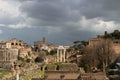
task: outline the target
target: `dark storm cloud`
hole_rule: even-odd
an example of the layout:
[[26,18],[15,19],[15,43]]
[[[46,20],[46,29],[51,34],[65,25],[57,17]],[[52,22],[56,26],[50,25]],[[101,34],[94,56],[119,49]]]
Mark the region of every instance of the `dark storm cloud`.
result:
[[24,2],[20,8],[21,12],[25,13],[28,17],[30,17],[34,19],[37,19],[39,23],[40,26],[63,26],[67,23],[65,22],[72,21],[70,22],[78,21],[80,17],[80,13],[79,15],[78,11],[70,10],[72,9],[72,5],[71,7],[69,3],[69,6],[67,2],[67,4],[63,1],[65,0],[58,0],[60,1],[56,0],[39,0],[37,1],[28,1]]
[[120,8],[119,2],[120,4],[120,0],[84,0],[82,4],[81,5],[82,8],[79,10],[82,10],[83,15],[87,17],[88,18],[93,18],[100,17],[104,19],[105,20],[109,20],[107,21],[112,20],[118,21],[119,19],[120,21],[119,17],[118,19],[120,13],[120,9],[119,6]]
[[111,10],[116,11],[116,10],[120,11],[120,10],[119,6],[120,7],[119,3],[120,5],[120,0],[104,0],[103,4],[103,8],[105,8],[107,10]]
[[[21,14],[24,14],[27,24],[31,25],[33,27],[37,26],[36,28],[38,31],[36,37],[40,37],[39,36],[43,37],[44,36],[38,34],[42,34],[41,33],[43,27],[45,32],[43,35],[48,37],[49,40],[55,42],[67,44],[72,42],[76,40],[82,40],[87,39],[91,37],[95,37],[95,35],[99,34],[104,32],[104,27],[105,25],[105,30],[110,29],[120,29],[117,27],[114,28],[114,26],[119,25],[120,17],[119,19],[120,9],[120,4],[119,6],[120,0],[17,0],[21,2],[21,6],[19,8]],[[32,33],[29,33],[31,32],[27,31],[23,33],[27,33],[33,34],[36,32]],[[25,34],[27,35],[29,34]]]
[[96,18],[100,18],[104,20],[112,21],[119,21],[120,8],[119,9],[120,5],[119,6],[120,1],[118,0],[29,0],[25,1],[23,0],[23,2],[20,8],[20,11],[24,14],[26,14],[26,16],[37,20],[35,22],[38,24],[36,25],[43,26],[62,27],[69,26],[65,23],[74,23],[80,20],[81,17],[84,16],[89,19]]

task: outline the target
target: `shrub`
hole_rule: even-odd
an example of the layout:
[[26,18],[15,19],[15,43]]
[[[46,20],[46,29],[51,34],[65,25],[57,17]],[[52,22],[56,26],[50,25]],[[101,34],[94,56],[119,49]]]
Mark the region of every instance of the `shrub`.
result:
[[45,60],[40,57],[38,57],[35,59],[36,60],[34,61],[39,63],[44,61]]
[[26,62],[28,62],[28,63],[32,60],[28,58],[27,60],[26,58]]

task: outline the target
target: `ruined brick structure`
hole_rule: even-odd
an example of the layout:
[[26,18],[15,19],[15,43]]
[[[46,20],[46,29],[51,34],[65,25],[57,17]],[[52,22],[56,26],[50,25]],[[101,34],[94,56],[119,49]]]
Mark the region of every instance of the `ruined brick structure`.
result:
[[7,68],[11,68],[9,67],[13,66],[14,63],[17,59],[18,53],[18,49],[0,49],[0,67]]
[[77,64],[71,63],[62,63],[64,64],[53,65],[55,64],[47,65],[45,68],[45,76],[43,76],[47,79],[45,80],[78,80],[79,74],[78,68]]
[[[113,40],[112,41],[112,47],[115,52],[115,53],[120,55],[120,40],[115,39]],[[98,44],[104,39],[102,38],[101,38],[97,37],[99,38],[94,38],[89,40],[89,45],[87,46],[93,46],[94,48],[94,45]]]
[[21,57],[25,57],[28,53],[29,52],[33,51],[31,49],[31,48],[28,44],[21,40],[19,40],[15,38],[14,38],[10,40],[6,40],[0,41],[0,48],[3,49],[18,49],[19,53]]
[[21,40],[19,40],[15,38],[14,38],[10,40],[6,40],[0,41],[0,66],[2,67],[3,65],[3,67],[7,66],[11,66],[17,59],[18,55],[21,57],[23,57],[23,58],[27,56],[29,54],[27,53],[32,53],[32,49],[31,48],[28,44]]

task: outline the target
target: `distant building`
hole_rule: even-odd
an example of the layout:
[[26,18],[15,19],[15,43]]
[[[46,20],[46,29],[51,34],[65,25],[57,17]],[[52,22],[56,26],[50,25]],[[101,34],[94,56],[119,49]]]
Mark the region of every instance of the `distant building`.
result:
[[45,37],[43,37],[42,41],[38,41],[34,42],[34,45],[35,51],[39,52],[39,51],[43,50],[47,50],[49,52],[57,47],[56,45],[50,44],[46,42]]

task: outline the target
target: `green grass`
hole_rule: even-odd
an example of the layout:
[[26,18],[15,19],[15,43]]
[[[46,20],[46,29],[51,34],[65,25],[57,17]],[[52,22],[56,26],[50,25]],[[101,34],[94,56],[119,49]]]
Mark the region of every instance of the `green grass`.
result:
[[1,69],[0,70],[0,78],[4,77],[2,76],[9,73],[10,71],[11,70]]
[[33,71],[31,72],[21,79],[19,80],[28,80],[32,78],[37,78],[35,77],[39,78],[44,76],[44,72],[39,70],[35,70],[37,71]]

